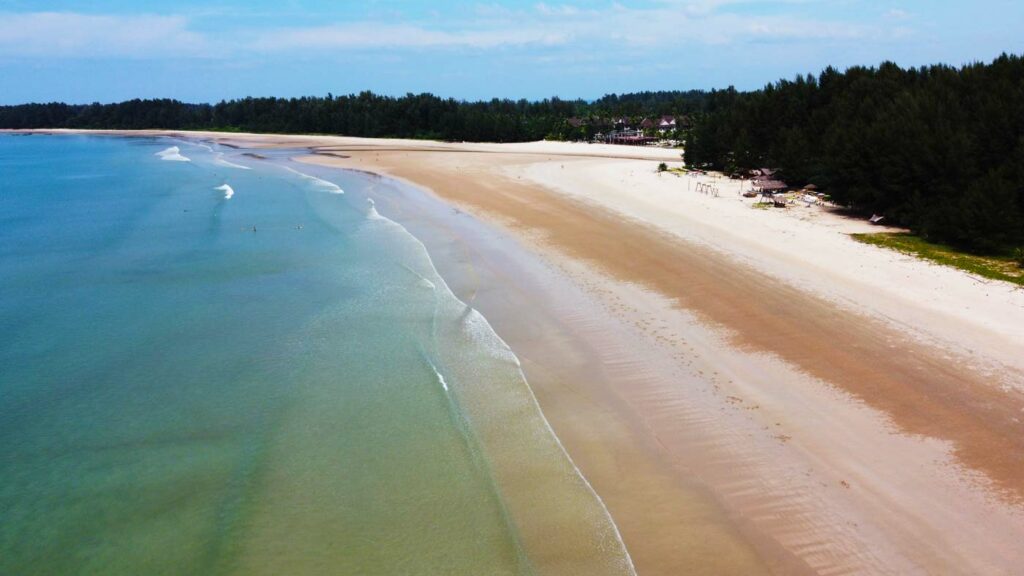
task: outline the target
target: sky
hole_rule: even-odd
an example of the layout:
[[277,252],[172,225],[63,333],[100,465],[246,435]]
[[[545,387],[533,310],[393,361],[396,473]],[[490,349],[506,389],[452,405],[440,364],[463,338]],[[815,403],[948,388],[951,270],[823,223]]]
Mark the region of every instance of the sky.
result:
[[394,95],[423,92],[465,99],[562,97],[592,99],[608,93],[703,88],[754,89],[781,78],[819,72],[826,66],[876,65],[886,59],[907,67],[941,62],[954,65],[993,59],[1003,52],[1024,54],[1024,0],[913,0],[888,2],[867,0],[660,0],[578,1],[308,0],[87,0],[0,0],[0,104],[47,101],[108,102],[136,98],[167,97],[193,102],[211,102],[238,97],[346,94],[367,90]]

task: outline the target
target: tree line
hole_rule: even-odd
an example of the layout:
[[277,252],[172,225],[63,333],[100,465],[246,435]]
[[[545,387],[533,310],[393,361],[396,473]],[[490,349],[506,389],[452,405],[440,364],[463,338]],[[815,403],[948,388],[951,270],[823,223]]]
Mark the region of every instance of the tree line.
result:
[[708,93],[704,110],[693,125],[684,155],[688,164],[739,173],[762,167],[778,168],[782,178],[792,185],[816,184],[838,202],[862,213],[877,213],[928,238],[984,252],[1001,252],[1024,245],[1024,58],[1004,54],[989,64],[977,63],[957,68],[941,65],[904,69],[890,62],[876,67],[853,67],[842,73],[830,67],[817,76],[805,76],[773,83],[760,90],[742,93],[730,89]]
[[421,93],[394,97],[365,92],[342,96],[290,98],[243,98],[211,104],[191,104],[169,99],[135,100],[111,104],[76,104],[54,103],[0,106],[0,128],[194,129],[507,142],[547,139],[586,139],[609,128],[615,118],[687,117],[693,127],[684,134],[686,163],[736,174],[763,167],[778,168],[780,176],[792,185],[816,184],[836,201],[861,213],[884,214],[889,222],[909,227],[927,238],[982,251],[1000,251],[1024,244],[1024,58],[1004,55],[987,64],[977,63],[957,68],[942,65],[904,69],[892,63],[839,71],[830,67],[817,76],[809,75],[776,82],[756,91],[740,92],[734,89],[648,92],[608,95],[594,101],[551,99],[535,101],[499,99],[470,102]]
[[256,132],[340,134],[367,137],[389,137],[471,141],[517,142],[545,139],[572,139],[576,134],[568,119],[579,117],[643,116],[661,113],[679,113],[694,109],[703,92],[655,92],[620,97],[611,95],[594,102],[554,98],[537,101],[498,99],[470,102],[424,94],[409,94],[395,98],[362,91],[359,95],[291,98],[245,98],[210,104],[191,104],[169,99],[135,100],[111,104],[69,104],[61,103],[29,104],[0,107],[0,128],[191,129],[248,131]]

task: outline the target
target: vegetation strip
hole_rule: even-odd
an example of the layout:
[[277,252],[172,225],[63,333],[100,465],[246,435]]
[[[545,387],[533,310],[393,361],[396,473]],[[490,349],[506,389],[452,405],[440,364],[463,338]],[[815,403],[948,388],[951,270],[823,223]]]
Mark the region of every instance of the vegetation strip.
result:
[[1024,286],[1024,264],[1009,256],[985,256],[967,253],[949,246],[928,242],[916,235],[904,233],[851,234],[856,241],[886,248],[917,257],[942,265],[953,267],[985,278],[1004,281]]

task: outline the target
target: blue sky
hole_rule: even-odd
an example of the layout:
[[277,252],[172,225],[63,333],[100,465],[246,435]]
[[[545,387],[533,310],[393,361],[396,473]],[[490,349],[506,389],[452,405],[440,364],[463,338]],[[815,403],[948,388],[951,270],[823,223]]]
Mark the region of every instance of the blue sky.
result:
[[611,92],[722,87],[756,88],[778,78],[819,71],[829,64],[840,68],[889,60],[905,65],[989,60],[1002,52],[1024,53],[1024,2],[1017,0],[935,1],[807,0],[741,0],[499,1],[383,0],[359,2],[316,0],[211,0],[139,1],[0,0],[0,104],[36,101],[108,102],[136,97],[170,97],[191,101],[209,101],[249,95],[299,96],[351,93],[366,89],[389,94],[427,91],[460,98],[539,98],[549,96],[593,98]]

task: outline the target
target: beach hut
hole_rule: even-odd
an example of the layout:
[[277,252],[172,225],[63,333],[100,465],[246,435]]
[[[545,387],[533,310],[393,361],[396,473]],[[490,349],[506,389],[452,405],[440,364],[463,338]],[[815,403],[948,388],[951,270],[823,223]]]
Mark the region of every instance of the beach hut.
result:
[[755,179],[752,183],[753,188],[763,193],[765,192],[774,193],[788,189],[790,187],[785,183],[779,180],[765,179]]
[[752,189],[756,194],[761,196],[761,202],[767,203],[771,203],[777,207],[785,207],[785,200],[775,197],[776,194],[787,189],[788,185],[781,181],[760,178],[762,179],[755,179],[752,183]]

